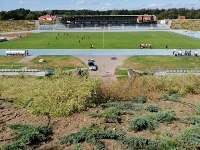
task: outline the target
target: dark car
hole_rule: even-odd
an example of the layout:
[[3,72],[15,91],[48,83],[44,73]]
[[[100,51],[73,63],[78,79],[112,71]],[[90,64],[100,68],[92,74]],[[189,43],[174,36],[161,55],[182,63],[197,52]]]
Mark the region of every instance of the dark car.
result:
[[88,67],[89,71],[97,71],[98,69],[97,65],[95,65],[95,60],[91,59],[89,59],[88,62]]

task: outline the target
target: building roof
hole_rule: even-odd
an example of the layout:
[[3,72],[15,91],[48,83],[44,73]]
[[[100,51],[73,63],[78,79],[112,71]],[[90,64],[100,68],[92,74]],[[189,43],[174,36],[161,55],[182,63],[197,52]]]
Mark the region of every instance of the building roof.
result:
[[40,16],[39,19],[41,20],[45,19],[49,19],[56,20],[57,16],[55,16],[47,14],[48,15]]

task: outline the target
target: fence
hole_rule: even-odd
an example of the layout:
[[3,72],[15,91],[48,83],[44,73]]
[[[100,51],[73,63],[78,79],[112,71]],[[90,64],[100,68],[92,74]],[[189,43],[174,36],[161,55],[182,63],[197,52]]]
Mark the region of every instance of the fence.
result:
[[25,74],[23,75],[38,76],[46,76],[54,74],[53,70],[45,70],[29,69],[0,69],[0,75],[7,76],[13,76],[20,75]]
[[186,74],[195,74],[200,75],[200,69],[171,69],[169,70],[156,70],[150,71],[151,73],[157,76],[168,75],[173,74],[177,74],[181,75]]

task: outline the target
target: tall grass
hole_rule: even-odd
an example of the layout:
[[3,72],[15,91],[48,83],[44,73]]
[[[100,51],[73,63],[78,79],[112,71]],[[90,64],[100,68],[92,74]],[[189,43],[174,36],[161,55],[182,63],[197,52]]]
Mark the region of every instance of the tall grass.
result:
[[133,80],[122,81],[118,81],[109,86],[105,91],[107,95],[109,95],[113,96],[113,99],[124,100],[125,100],[129,99],[133,97],[144,96],[148,98],[151,98],[153,93],[165,93],[172,94],[177,93],[181,96],[187,94],[187,93],[196,94],[200,93],[200,79],[198,76],[192,75],[185,75],[179,76],[181,75],[175,75],[159,77],[155,76],[148,75],[146,76],[138,76]]
[[150,76],[138,76],[133,80],[129,80],[119,81],[115,82],[109,86],[104,87],[100,88],[100,84],[99,80],[86,77],[64,76],[60,73],[56,73],[54,77],[38,79],[39,78],[23,76],[19,77],[0,77],[0,91],[1,97],[9,99],[16,99],[15,102],[16,106],[21,107],[26,107],[29,111],[33,113],[42,114],[49,113],[50,115],[59,116],[67,115],[71,114],[76,111],[84,110],[95,103],[100,101],[129,100],[134,97],[143,96],[149,99],[153,98],[158,93],[170,93],[168,94],[178,93],[180,96],[189,93],[196,94],[200,93],[200,78],[194,75],[176,76],[166,76],[162,77]]
[[26,107],[30,112],[38,114],[43,114],[48,113],[54,116],[59,116],[68,115],[76,111],[84,110],[88,107],[94,104],[95,100],[97,96],[97,92],[99,85],[99,81],[95,79],[83,78],[72,76],[61,77],[55,78],[56,77],[49,78],[39,79],[32,77],[28,77],[6,77],[0,78],[0,88],[0,94],[5,98],[12,98],[16,99],[15,102],[16,106],[21,107]]

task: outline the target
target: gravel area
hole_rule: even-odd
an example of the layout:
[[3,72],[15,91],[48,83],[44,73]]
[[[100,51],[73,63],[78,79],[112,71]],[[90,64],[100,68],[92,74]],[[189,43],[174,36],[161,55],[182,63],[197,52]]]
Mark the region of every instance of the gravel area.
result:
[[116,67],[120,66],[121,64],[122,66],[123,61],[127,59],[129,57],[127,56],[76,56],[80,59],[86,64],[87,64],[88,59],[94,59],[96,64],[98,67],[98,71],[90,71],[90,75],[93,76],[99,77],[103,79],[104,81],[108,81],[111,80],[116,79],[115,72]]

